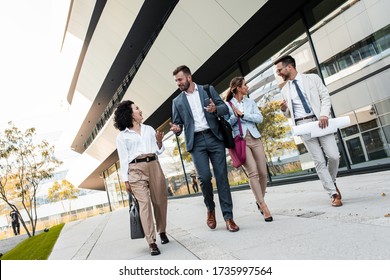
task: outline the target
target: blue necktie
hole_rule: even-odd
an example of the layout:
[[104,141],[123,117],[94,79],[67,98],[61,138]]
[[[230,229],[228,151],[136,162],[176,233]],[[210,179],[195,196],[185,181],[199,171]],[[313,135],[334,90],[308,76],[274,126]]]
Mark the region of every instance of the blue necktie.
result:
[[301,101],[306,113],[310,113],[311,111],[302,92],[299,87],[297,83],[297,80],[293,80],[293,84],[295,85],[296,89],[296,90]]

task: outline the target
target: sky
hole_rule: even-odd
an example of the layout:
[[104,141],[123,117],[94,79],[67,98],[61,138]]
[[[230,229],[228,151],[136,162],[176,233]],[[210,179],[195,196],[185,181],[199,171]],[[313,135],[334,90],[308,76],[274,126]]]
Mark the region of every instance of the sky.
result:
[[[35,125],[44,132],[51,130],[50,126],[55,120],[59,120],[67,110],[66,97],[68,86],[61,79],[61,71],[68,71],[61,55],[61,44],[66,21],[67,6],[63,4],[69,1],[55,0],[44,0],[34,1],[24,0],[8,1],[0,0],[1,5],[0,14],[0,33],[2,37],[0,48],[0,67],[1,71],[0,92],[0,125],[2,129],[11,120],[19,127]],[[55,117],[48,118],[50,115]]]
[[[68,117],[68,104],[66,99],[74,67],[61,50],[70,0],[40,0],[36,1],[26,0],[16,0],[10,1],[0,0],[0,33],[2,37],[0,47],[0,132],[4,131],[10,121],[23,131],[27,128],[35,127],[38,134],[49,141],[58,141],[63,131],[64,124]],[[58,147],[62,143],[56,142],[56,146],[61,151],[70,147]]]
[[[0,55],[0,136],[8,126],[8,122],[12,121],[22,132],[31,127],[36,128],[36,135],[35,139],[38,143],[44,139],[55,146],[55,156],[64,163],[56,170],[60,172],[70,169],[80,159],[80,155],[70,149],[72,139],[66,131],[70,124],[69,107],[67,100],[67,95],[79,54],[81,43],[73,44],[74,38],[67,33],[66,47],[61,49],[69,8],[70,0],[14,0],[10,1],[0,0],[0,32],[1,36]],[[40,191],[45,194],[46,188],[42,187]]]

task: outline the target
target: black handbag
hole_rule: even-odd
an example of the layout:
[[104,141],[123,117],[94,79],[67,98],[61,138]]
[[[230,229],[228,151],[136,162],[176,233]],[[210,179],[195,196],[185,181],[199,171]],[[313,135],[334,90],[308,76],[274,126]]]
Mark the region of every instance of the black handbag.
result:
[[138,202],[133,193],[129,193],[129,201],[130,227],[130,231],[131,239],[137,239],[144,238],[145,236],[141,222],[140,217],[139,210],[139,206]]
[[[233,137],[232,128],[228,121],[225,120],[223,116],[216,116],[218,120],[220,130],[223,137],[225,147],[229,149],[230,148],[234,148],[235,146],[234,138]],[[212,97],[209,90],[209,85],[204,85],[203,87],[206,91],[207,95],[212,99]]]

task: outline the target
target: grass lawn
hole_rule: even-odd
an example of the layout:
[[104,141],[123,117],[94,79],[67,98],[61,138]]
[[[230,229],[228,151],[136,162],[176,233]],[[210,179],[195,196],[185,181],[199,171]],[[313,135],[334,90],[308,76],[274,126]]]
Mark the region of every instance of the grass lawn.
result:
[[21,242],[14,248],[3,255],[0,259],[3,260],[47,260],[52,250],[61,231],[65,224],[64,223],[51,227],[48,232],[43,232],[37,235],[24,240]]

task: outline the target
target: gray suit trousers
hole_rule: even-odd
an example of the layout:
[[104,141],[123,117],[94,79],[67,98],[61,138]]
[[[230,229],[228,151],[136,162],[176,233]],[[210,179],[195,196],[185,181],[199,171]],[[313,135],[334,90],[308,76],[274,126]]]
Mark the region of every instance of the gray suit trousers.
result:
[[[324,188],[328,193],[330,197],[334,194],[337,194],[335,186],[336,179],[338,171],[340,156],[334,134],[329,134],[321,137],[311,138],[310,135],[306,135],[300,136],[306,148],[310,154],[314,162],[316,171],[319,178]],[[298,124],[302,124],[311,120],[304,120],[297,123]],[[328,160],[327,164],[324,154],[324,152]]]

